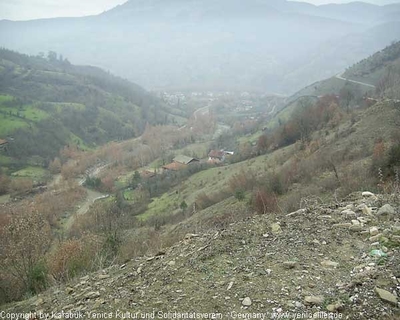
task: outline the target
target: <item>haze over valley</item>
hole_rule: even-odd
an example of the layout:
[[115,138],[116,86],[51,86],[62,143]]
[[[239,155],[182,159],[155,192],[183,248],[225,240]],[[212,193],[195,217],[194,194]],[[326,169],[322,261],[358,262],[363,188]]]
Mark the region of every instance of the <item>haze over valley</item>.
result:
[[315,6],[306,3],[281,0],[265,1],[244,1],[235,0],[217,1],[141,1],[131,0],[99,15],[80,18],[59,18],[20,22],[0,21],[0,45],[29,54],[52,51],[61,53],[74,63],[96,65],[150,89],[252,90],[285,93],[291,93],[312,82],[331,76],[398,39],[400,4],[380,6],[363,3]]

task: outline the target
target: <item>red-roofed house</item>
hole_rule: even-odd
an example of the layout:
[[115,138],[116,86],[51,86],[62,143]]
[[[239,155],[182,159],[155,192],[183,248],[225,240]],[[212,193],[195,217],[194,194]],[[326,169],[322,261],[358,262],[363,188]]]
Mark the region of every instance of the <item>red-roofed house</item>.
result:
[[209,160],[208,161],[213,163],[217,163],[225,161],[225,152],[221,150],[211,150],[208,155],[209,156]]
[[173,162],[169,164],[162,167],[164,170],[171,171],[178,171],[183,169],[187,167],[187,165],[180,163],[177,162]]

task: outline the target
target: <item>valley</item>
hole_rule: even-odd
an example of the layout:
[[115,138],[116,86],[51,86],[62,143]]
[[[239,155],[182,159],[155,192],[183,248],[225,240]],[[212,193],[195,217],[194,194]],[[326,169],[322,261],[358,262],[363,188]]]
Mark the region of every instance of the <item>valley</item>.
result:
[[[132,0],[96,16],[25,21],[0,21],[0,43],[31,54],[0,48],[0,317],[21,313],[23,319],[68,318],[67,314],[114,319],[138,317],[165,318],[283,318],[328,319],[392,320],[400,318],[400,42],[388,42],[396,30],[398,4],[380,6],[358,3],[319,6],[282,0],[250,2],[245,8],[240,1],[170,2]],[[282,42],[277,28],[299,35]],[[104,51],[88,54],[88,48],[103,40]],[[69,60],[105,66],[117,74],[98,67],[72,64]],[[137,79],[151,91],[119,76]],[[165,50],[157,58],[148,49]],[[31,38],[38,33],[44,34],[34,45]],[[170,34],[180,34],[167,45]],[[18,42],[11,37],[21,31]],[[315,30],[317,25],[327,37]],[[126,51],[120,46],[125,38]],[[64,34],[58,40],[52,34]],[[224,12],[226,24],[219,17]],[[35,52],[39,47],[48,53]]]

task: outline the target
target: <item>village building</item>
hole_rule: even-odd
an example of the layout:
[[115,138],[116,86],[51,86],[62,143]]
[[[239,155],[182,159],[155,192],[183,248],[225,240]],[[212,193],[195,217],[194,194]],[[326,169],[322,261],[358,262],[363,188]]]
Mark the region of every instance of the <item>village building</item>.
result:
[[211,150],[208,155],[209,159],[208,160],[209,163],[220,163],[225,161],[227,155],[233,155],[234,153],[235,152],[220,150]]
[[183,155],[179,155],[173,159],[173,162],[169,164],[162,167],[164,170],[171,171],[178,171],[183,169],[190,165],[194,164],[199,163],[199,160],[195,158],[189,157]]
[[199,163],[199,160],[195,158],[190,157],[182,155],[179,155],[173,159],[173,163],[174,162],[181,164],[187,165],[192,164]]

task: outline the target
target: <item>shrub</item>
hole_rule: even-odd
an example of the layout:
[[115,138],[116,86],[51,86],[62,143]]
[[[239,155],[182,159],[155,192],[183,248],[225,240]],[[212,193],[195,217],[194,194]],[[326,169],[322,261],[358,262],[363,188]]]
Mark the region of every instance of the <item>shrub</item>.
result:
[[91,234],[85,234],[79,239],[70,239],[62,242],[54,252],[48,256],[47,263],[50,274],[58,281],[67,281],[76,276],[78,276],[91,271],[105,266],[101,250],[104,245],[104,241],[101,237]]
[[261,214],[272,213],[277,211],[278,207],[277,199],[275,194],[267,191],[265,188],[258,188],[253,191],[251,203],[252,207],[257,213]]
[[101,187],[102,183],[101,179],[97,177],[87,177],[84,184],[88,187],[90,188],[99,189]]
[[243,201],[245,198],[245,193],[241,190],[237,190],[235,193],[235,198],[240,201]]
[[180,209],[185,210],[189,207],[188,206],[187,203],[183,200],[180,205]]
[[42,261],[44,255],[48,249],[51,239],[51,234],[49,225],[45,218],[38,212],[25,212],[17,213],[3,229],[3,233],[1,249],[2,258],[0,261],[1,270],[10,275],[14,283],[12,290],[9,294],[17,297],[24,292],[31,292],[36,293],[44,288],[46,284],[46,270],[43,266]]

